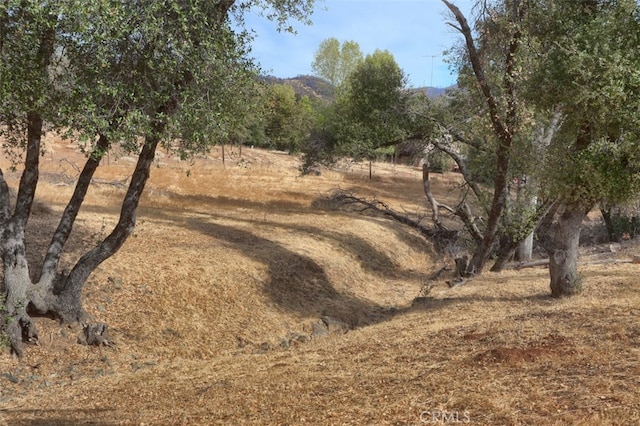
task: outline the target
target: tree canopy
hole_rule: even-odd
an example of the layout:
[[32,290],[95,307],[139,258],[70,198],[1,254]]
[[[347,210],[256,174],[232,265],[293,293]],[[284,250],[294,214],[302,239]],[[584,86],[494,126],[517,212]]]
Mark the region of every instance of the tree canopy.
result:
[[[0,254],[3,260],[3,281],[0,289],[5,300],[1,316],[13,350],[20,356],[22,340],[37,340],[37,332],[26,309],[50,314],[66,322],[82,321],[85,317],[82,301],[82,288],[94,269],[120,249],[136,224],[136,210],[158,147],[162,143],[185,154],[204,149],[237,127],[237,112],[244,110],[242,91],[255,76],[254,67],[247,55],[250,33],[241,29],[243,14],[256,7],[284,28],[290,17],[305,20],[312,10],[313,0],[276,0],[198,2],[165,0],[155,2],[111,1],[82,2],[74,0],[44,2],[8,0],[0,6],[0,130],[5,138],[4,151],[14,154],[15,166],[22,162],[23,170],[13,210],[8,186],[0,170]],[[25,232],[39,178],[39,159],[44,129],[74,135],[84,142],[87,160],[79,175],[75,190],[54,233],[40,270],[31,272],[26,251]],[[118,223],[105,238],[69,265],[60,265],[60,259],[93,175],[105,153],[117,143],[139,157],[122,204]]]
[[[638,4],[633,0],[568,2],[542,1],[508,1],[482,2],[475,25],[471,26],[456,6],[444,0],[455,20],[450,24],[464,36],[464,48],[456,51],[454,62],[460,69],[460,88],[450,105],[463,114],[476,110],[476,115],[442,127],[448,139],[466,147],[466,158],[441,141],[436,144],[456,159],[468,183],[481,202],[486,197],[479,184],[491,182],[492,200],[487,208],[487,220],[470,265],[473,271],[480,271],[500,239],[499,265],[528,230],[538,228],[549,255],[552,294],[559,296],[580,291],[576,265],[581,220],[597,201],[607,198],[623,200],[637,193],[639,172],[635,159],[637,151],[638,70]],[[512,194],[520,197],[522,177],[526,177],[526,199],[539,199],[536,209],[513,205]],[[473,161],[480,159],[486,172],[479,175]],[[517,192],[510,189],[512,179],[518,179]],[[501,235],[509,237],[504,248]]]
[[345,41],[341,44],[336,38],[330,38],[321,42],[315,54],[312,69],[315,74],[326,79],[336,88],[340,87],[363,59],[363,55],[357,42],[353,41]]

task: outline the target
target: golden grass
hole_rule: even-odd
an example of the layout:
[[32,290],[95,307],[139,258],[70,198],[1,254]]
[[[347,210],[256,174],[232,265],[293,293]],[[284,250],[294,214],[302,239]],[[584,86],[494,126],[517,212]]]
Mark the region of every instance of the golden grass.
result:
[[[298,178],[296,158],[245,148],[241,162],[237,155],[223,167],[218,152],[188,164],[162,156],[160,168],[154,169],[138,217],[138,228],[119,253],[101,266],[87,282],[85,304],[96,320],[109,323],[114,343],[111,347],[84,347],[75,343],[78,328],[63,328],[44,318],[37,319],[41,334],[41,345],[27,348],[23,361],[0,354],[0,424],[19,424],[422,424],[457,420],[475,424],[598,425],[640,423],[640,324],[640,296],[637,285],[638,264],[584,266],[585,292],[575,298],[556,300],[549,298],[547,271],[542,269],[488,273],[452,290],[441,282],[432,291],[431,298],[411,306],[428,274],[442,265],[428,244],[410,230],[384,219],[319,209],[313,203],[337,187],[381,198],[395,207],[417,212],[423,205],[419,170],[377,164],[374,182],[367,181],[367,170],[356,164],[349,173],[326,171],[320,176]],[[72,188],[64,182],[70,162],[80,161],[71,144],[53,139],[51,153],[43,159],[45,183],[38,193],[39,201],[48,205],[33,217],[30,248],[41,251]],[[63,261],[71,265],[85,244],[97,241],[115,222],[122,188],[96,183],[91,189]],[[323,314],[357,327],[349,332],[298,343],[291,336],[307,334]],[[109,158],[97,179],[114,182],[133,167],[126,159]],[[436,192],[454,201],[456,176],[446,175],[433,185]],[[7,178],[15,185],[19,175],[6,172]],[[631,244],[624,255],[640,254]]]

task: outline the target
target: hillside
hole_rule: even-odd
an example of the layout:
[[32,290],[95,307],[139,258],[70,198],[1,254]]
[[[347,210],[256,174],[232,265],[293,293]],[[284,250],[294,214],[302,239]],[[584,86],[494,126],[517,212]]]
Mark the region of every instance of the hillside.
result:
[[[103,264],[87,283],[85,305],[95,319],[110,324],[111,346],[89,347],[76,344],[78,327],[62,328],[48,318],[37,318],[41,344],[27,347],[23,361],[0,354],[0,425],[225,424],[310,424],[314,425],[443,423],[443,418],[476,424],[597,425],[640,423],[640,325],[640,292],[637,285],[638,264],[582,265],[586,291],[576,298],[557,300],[549,298],[547,270],[541,269],[488,273],[450,290],[441,276],[427,298],[416,299],[431,273],[447,262],[414,232],[384,218],[332,209],[323,199],[337,188],[380,198],[399,210],[424,212],[420,171],[409,167],[375,164],[373,181],[366,180],[367,168],[357,163],[304,178],[297,176],[298,159],[278,153],[246,149],[227,155],[226,167],[221,164],[219,151],[191,162],[180,162],[165,153],[159,157],[138,215],[138,228],[119,253]],[[41,253],[72,190],[70,176],[81,157],[74,143],[49,138],[29,239],[32,252]],[[114,225],[123,191],[119,181],[133,169],[132,158],[110,156],[100,168],[69,244],[72,252],[62,261],[71,265],[85,244],[97,241]],[[432,191],[451,202],[457,197],[457,175],[435,175]],[[636,242],[628,242],[613,256],[626,257],[640,254]],[[15,186],[20,174],[7,171],[6,178]]]
[[291,86],[296,94],[319,100],[324,103],[330,103],[334,100],[335,90],[333,86],[325,80],[315,76],[304,75],[285,79],[271,76],[266,76],[262,78],[269,84],[283,84]]
[[[325,103],[331,103],[334,99],[334,87],[324,79],[314,76],[302,75],[286,79],[270,76],[261,77],[268,83],[273,84],[283,84],[290,85],[294,90],[296,94],[319,100]],[[442,96],[450,88],[421,87],[409,89],[410,92],[424,92],[429,98],[436,98]]]

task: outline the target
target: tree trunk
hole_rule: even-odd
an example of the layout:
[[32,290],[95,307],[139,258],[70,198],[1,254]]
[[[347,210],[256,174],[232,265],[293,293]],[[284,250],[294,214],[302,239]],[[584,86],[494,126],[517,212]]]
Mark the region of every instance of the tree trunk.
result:
[[[492,272],[501,272],[504,268],[511,257],[525,244],[533,244],[533,238],[538,230],[540,235],[548,235],[554,217],[558,209],[559,203],[555,201],[546,201],[539,206],[533,219],[537,225],[535,227],[527,236],[524,241],[516,240],[511,240],[508,245],[502,247],[494,264],[491,269]],[[545,247],[549,247],[548,243]]]
[[[46,255],[39,280],[34,284],[30,275],[25,243],[25,229],[37,183],[39,147],[42,121],[31,120],[25,167],[21,180],[14,214],[9,217],[10,210],[8,188],[0,172],[0,228],[2,232],[0,244],[4,270],[4,279],[0,288],[6,298],[4,310],[0,310],[0,321],[9,325],[5,329],[13,352],[22,357],[22,341],[33,342],[37,339],[37,331],[27,312],[27,307],[32,306],[41,313],[52,313],[64,322],[84,321],[85,314],[82,304],[82,290],[87,279],[99,264],[117,252],[132,232],[136,221],[136,210],[150,172],[163,124],[159,124],[147,139],[140,155],[122,206],[119,222],[110,235],[93,249],[81,257],[69,274],[59,274],[57,270],[60,257],[93,175],[108,144],[107,139],[101,136],[98,141],[96,150],[89,158],[80,176],[74,192],[55,232]],[[107,338],[105,325],[100,325],[101,338],[90,338],[90,342],[105,343]]]
[[577,269],[577,265],[580,233],[583,220],[588,212],[590,211],[590,207],[580,203],[566,204],[564,210],[552,228],[553,235],[550,246],[548,247],[550,282],[551,293],[553,297],[569,296],[579,293],[582,289],[582,283]]
[[499,251],[497,257],[496,261],[489,271],[493,272],[501,272],[504,268],[507,263],[513,256],[519,244],[520,243],[516,241],[510,240],[501,246]]
[[2,289],[6,298],[4,318],[0,320],[8,324],[7,332],[12,351],[22,357],[21,341],[25,340],[29,341],[37,339],[37,332],[27,313],[27,307],[30,301],[30,291],[32,286],[26,254],[25,235],[25,229],[31,210],[39,175],[39,160],[43,121],[39,115],[30,113],[27,118],[27,148],[24,169],[20,181],[14,214],[10,217],[8,188],[3,178],[1,184],[3,225],[0,243],[4,274]]
[[521,242],[516,251],[515,256],[515,260],[522,262],[528,262],[532,259],[533,255],[534,232],[532,231],[525,239],[525,240]]
[[128,189],[122,205],[119,220],[112,232],[99,244],[81,257],[71,271],[68,276],[62,278],[59,291],[54,306],[56,315],[64,322],[71,322],[82,321],[86,315],[82,306],[82,292],[85,282],[93,271],[103,262],[117,252],[127,239],[135,227],[137,207],[150,173],[150,169],[155,157],[155,152],[159,142],[159,136],[162,129],[158,129],[149,136],[141,152]]
[[[72,230],[76,218],[92,180],[102,158],[109,147],[109,139],[104,135],[100,135],[95,148],[87,160],[79,176],[74,192],[63,213],[57,228],[53,236],[44,260],[40,276],[38,282],[43,298],[50,291],[56,280],[56,274],[60,258],[63,252],[64,246]],[[37,310],[41,313],[45,313],[49,308],[48,304],[37,299],[32,300]]]
[[518,26],[524,9],[514,2],[510,19],[514,30],[510,38],[505,58],[505,68],[502,88],[506,102],[504,110],[500,107],[500,103],[494,95],[490,84],[485,74],[483,62],[474,40],[472,31],[466,19],[458,7],[446,0],[442,0],[454,16],[459,26],[453,26],[461,32],[465,39],[466,48],[476,80],[485,100],[494,133],[498,140],[498,144],[496,148],[496,171],[494,183],[494,191],[483,239],[476,250],[468,266],[468,273],[473,274],[481,272],[489,259],[493,250],[496,240],[500,221],[505,203],[512,141],[517,124],[517,99],[515,87],[516,59],[516,54],[520,45],[521,33]]
[[608,236],[609,242],[617,242],[618,238],[616,234],[611,214],[612,210],[612,207],[604,202],[600,203],[600,211],[604,221]]

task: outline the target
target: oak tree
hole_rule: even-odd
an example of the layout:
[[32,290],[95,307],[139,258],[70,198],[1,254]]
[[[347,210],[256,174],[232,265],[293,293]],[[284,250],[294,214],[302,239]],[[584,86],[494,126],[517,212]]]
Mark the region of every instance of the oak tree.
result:
[[[123,0],[118,2],[63,0],[55,2],[8,0],[0,4],[0,123],[6,154],[13,154],[15,168],[22,168],[22,175],[14,202],[0,169],[0,255],[2,259],[2,279],[0,293],[4,300],[0,321],[16,354],[22,355],[22,341],[37,341],[37,331],[28,312],[48,313],[65,322],[85,321],[86,316],[82,303],[83,288],[90,274],[124,244],[136,225],[136,211],[159,144],[180,140],[176,148],[184,155],[203,149],[233,128],[234,114],[241,109],[236,90],[253,78],[253,67],[246,52],[251,38],[242,28],[242,15],[252,10],[262,10],[282,27],[290,17],[304,21],[312,10],[313,0],[227,0],[206,2],[175,0],[144,2]],[[39,178],[39,162],[45,128],[74,136],[84,143],[86,161],[78,176],[74,192],[61,217],[41,264],[29,264],[25,234]],[[118,222],[107,236],[69,265],[61,265],[61,258],[95,171],[106,153],[117,145],[137,155],[137,162],[121,206]],[[98,325],[94,341],[99,343],[106,327]]]

